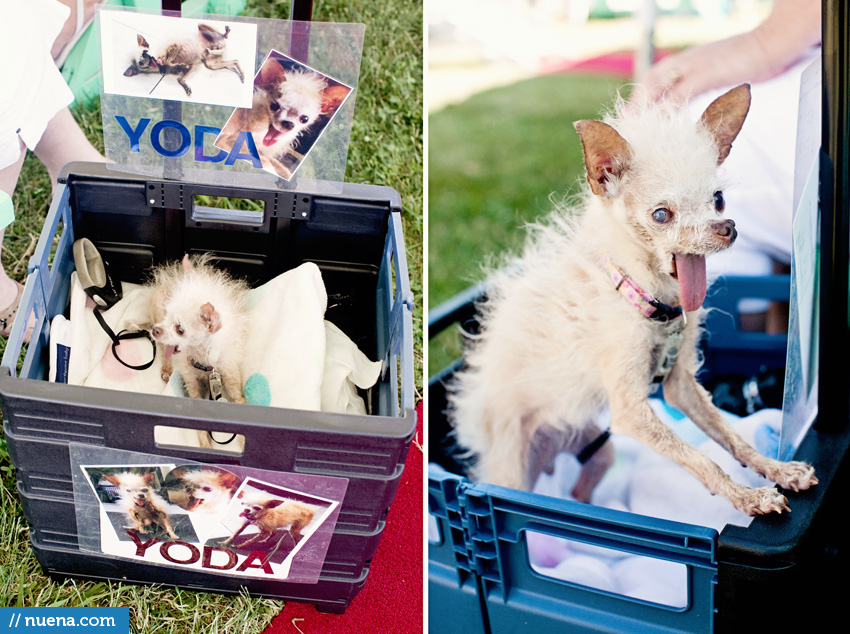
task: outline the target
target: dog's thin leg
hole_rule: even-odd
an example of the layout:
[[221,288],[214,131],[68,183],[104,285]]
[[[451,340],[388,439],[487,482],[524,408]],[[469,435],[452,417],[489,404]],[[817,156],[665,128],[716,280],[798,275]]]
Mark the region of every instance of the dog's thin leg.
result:
[[240,79],[241,82],[244,83],[244,75],[237,60],[223,61],[220,57],[218,58],[210,56],[204,56],[203,61],[204,65],[211,70],[228,69],[236,73]]
[[169,537],[176,540],[178,537],[174,531],[167,516],[164,519],[164,520],[162,525]]
[[236,402],[245,403],[243,391],[243,386],[241,373],[238,368],[234,366],[233,368],[222,368],[222,375],[223,387],[231,402]]
[[542,425],[536,431],[530,444],[527,456],[528,468],[526,479],[529,489],[533,488],[542,471],[551,475],[554,470],[554,460],[558,453],[564,450],[569,440],[567,432],[549,425]]
[[222,543],[222,545],[227,545],[232,543],[252,522],[246,521],[233,535]]
[[[598,449],[582,466],[579,477],[571,493],[572,497],[581,502],[590,503],[592,492],[613,463],[615,458],[614,447],[610,441],[606,441]],[[600,436],[602,432],[595,424],[591,423],[584,426],[567,449],[570,453],[578,454]]]
[[701,481],[711,493],[719,494],[731,501],[736,508],[750,515],[790,510],[785,497],[773,487],[751,489],[735,482],[707,456],[685,443],[657,418],[644,395],[638,392],[619,389],[611,398],[612,430],[616,433],[627,433],[662,455],[676,462]]
[[163,351],[164,347],[161,345],[157,345],[158,349],[163,355],[161,371],[161,378],[164,382],[168,383],[173,372],[173,367],[171,358],[166,359]]
[[186,82],[186,77],[191,74],[195,67],[196,66],[191,66],[187,71],[177,78],[178,83],[183,87],[187,95],[187,96],[191,96],[192,92],[191,88],[189,86]]
[[261,531],[257,533],[252,537],[251,537],[237,545],[240,548],[242,548],[257,541],[261,536],[264,536],[263,542],[269,539],[273,533],[265,533]]
[[807,489],[818,482],[810,465],[798,461],[784,462],[764,457],[742,439],[728,423],[711,401],[710,394],[688,373],[674,370],[664,384],[664,394],[668,402],[683,411],[695,424],[743,465],[751,468],[761,475],[778,484],[783,488],[797,491]]
[[[553,474],[555,457],[560,453],[565,451],[576,455],[596,439],[602,433],[595,424],[590,423],[575,429],[570,428],[562,429],[547,425],[540,426],[535,433],[528,452],[528,471],[526,481],[529,490],[533,487],[542,472]],[[579,476],[571,494],[577,501],[589,503],[593,490],[613,463],[614,453],[611,443],[605,442],[582,467]]]

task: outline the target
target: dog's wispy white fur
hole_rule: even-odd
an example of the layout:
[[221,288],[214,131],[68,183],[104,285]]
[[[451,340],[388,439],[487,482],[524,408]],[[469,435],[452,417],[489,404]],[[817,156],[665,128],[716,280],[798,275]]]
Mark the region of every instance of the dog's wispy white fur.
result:
[[205,254],[155,268],[150,285],[152,289],[152,314],[155,322],[151,330],[153,336],[163,347],[164,357],[162,369],[162,380],[169,381],[173,366],[179,370],[189,396],[196,398],[206,398],[209,394],[209,373],[195,367],[194,363],[216,368],[221,375],[227,399],[245,403],[241,365],[247,326],[246,297],[248,286],[244,281],[233,278],[224,271],[212,266],[209,255]]
[[[707,255],[727,247],[731,240],[718,237],[714,193],[724,188],[717,169],[739,129],[725,130],[735,108],[717,108],[706,121],[694,122],[685,110],[670,105],[622,104],[604,121],[620,135],[621,151],[613,152],[593,138],[597,122],[578,122],[592,189],[576,208],[559,210],[546,220],[531,227],[524,253],[492,273],[488,280],[486,301],[479,306],[481,329],[465,359],[465,367],[449,387],[449,412],[458,444],[474,457],[473,478],[513,488],[530,489],[541,470],[550,470],[554,456],[562,450],[577,454],[601,432],[593,422],[602,408],[610,406],[613,433],[628,433],[686,468],[714,492],[729,498],[736,507],[750,514],[786,510],[786,498],[773,488],[749,489],[733,482],[710,460],[678,439],[654,414],[647,399],[655,361],[672,327],[646,318],[617,292],[603,265],[610,257],[644,290],[665,304],[680,305],[680,285],[672,275],[674,253]],[[788,489],[804,489],[817,482],[812,469],[801,463],[782,463],[761,457],[732,431],[693,377],[699,365],[696,350],[700,310],[690,313],[679,358],[664,383],[665,396],[743,463]],[[608,442],[584,466],[572,495],[588,502],[593,489],[614,459]],[[652,220],[652,212],[661,207],[672,210],[674,219],[663,226]],[[744,99],[741,87],[734,98]]]

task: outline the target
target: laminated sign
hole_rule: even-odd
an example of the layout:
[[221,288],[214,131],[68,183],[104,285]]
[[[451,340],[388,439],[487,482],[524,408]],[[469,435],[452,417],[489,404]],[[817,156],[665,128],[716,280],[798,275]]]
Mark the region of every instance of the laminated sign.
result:
[[172,459],[88,445],[71,444],[71,458],[80,549],[142,563],[228,575],[312,584],[318,580],[349,480],[344,478],[284,473],[243,467],[180,462]]
[[282,189],[297,189],[297,178],[329,182],[324,186],[342,188],[365,28],[362,24],[308,23],[239,17],[205,16],[180,17],[103,7],[98,13],[101,66],[101,99],[106,157],[117,169],[164,178],[226,184],[232,171],[254,173],[256,187],[273,182]]

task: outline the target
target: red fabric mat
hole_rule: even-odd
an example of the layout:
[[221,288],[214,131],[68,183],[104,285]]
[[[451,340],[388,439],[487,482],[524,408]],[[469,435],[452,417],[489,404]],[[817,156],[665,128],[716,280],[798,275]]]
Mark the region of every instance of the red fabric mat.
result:
[[[561,57],[545,58],[540,61],[540,73],[545,74],[559,72],[576,72],[607,75],[622,79],[631,79],[634,74],[634,51],[621,51],[581,60],[568,60]],[[671,51],[656,51],[656,61],[667,55]]]
[[422,442],[422,402],[417,407],[417,434],[410,448],[398,492],[388,514],[385,528],[364,588],[342,615],[320,613],[312,605],[289,602],[263,634],[421,634],[423,629],[423,454],[420,446]]

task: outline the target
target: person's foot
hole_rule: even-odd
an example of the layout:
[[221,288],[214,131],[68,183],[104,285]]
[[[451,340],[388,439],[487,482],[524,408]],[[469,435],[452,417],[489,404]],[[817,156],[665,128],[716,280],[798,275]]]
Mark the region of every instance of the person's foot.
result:
[[[7,306],[4,308],[0,309],[0,336],[4,337],[8,337],[15,319],[17,316],[24,288],[22,285],[6,277],[5,283],[0,286],[0,306]],[[29,333],[26,334],[25,340],[29,340]]]

